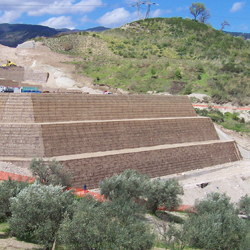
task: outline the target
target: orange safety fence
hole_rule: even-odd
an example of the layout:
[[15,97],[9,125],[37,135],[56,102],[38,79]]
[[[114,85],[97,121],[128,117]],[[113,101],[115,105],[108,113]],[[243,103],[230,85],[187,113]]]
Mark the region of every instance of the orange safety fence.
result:
[[[28,183],[32,183],[36,180],[35,179],[34,177],[25,176],[12,173],[11,173],[0,171],[0,180],[8,180],[9,178],[9,176],[12,180],[21,181],[25,182],[26,180]],[[105,200],[104,196],[98,193],[91,191],[77,188],[69,187],[68,186],[67,190],[74,190],[73,193],[79,197],[83,197],[87,195],[91,195],[92,196],[97,200],[103,201]],[[181,205],[175,209],[171,209],[171,211],[180,211],[194,213],[194,209],[192,206],[188,205]],[[158,210],[167,211],[169,210],[164,207],[165,206],[159,207],[158,206]]]
[[239,110],[246,111],[250,111],[250,108],[248,107],[237,107],[239,108],[233,107],[229,107],[219,106],[213,105],[215,106],[211,106],[204,104],[193,104],[193,107],[197,107],[206,108],[210,107],[216,109],[224,109]]
[[76,191],[72,192],[79,197],[83,197],[87,195],[91,195],[92,196],[97,200],[103,201],[104,200],[104,196],[98,193],[92,191],[76,188],[70,187],[66,188],[69,190],[73,190],[72,189]]
[[[190,205],[181,205],[176,208],[171,209],[171,210],[169,211],[177,212],[182,212],[195,213],[194,207]],[[158,207],[158,210],[164,211],[168,211],[170,210],[166,209],[163,205],[162,207]]]
[[25,176],[12,173],[11,173],[0,171],[0,180],[8,180],[9,178],[9,176],[12,180],[19,181],[23,181],[23,182],[27,181],[28,183],[32,183],[36,180],[35,179],[34,177]]

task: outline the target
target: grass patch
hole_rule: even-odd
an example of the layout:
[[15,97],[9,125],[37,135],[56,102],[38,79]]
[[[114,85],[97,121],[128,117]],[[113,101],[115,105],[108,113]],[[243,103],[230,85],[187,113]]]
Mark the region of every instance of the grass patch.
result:
[[[44,39],[44,43],[54,51],[71,55],[76,58],[74,63],[78,73],[83,74],[95,79],[95,84],[110,86],[114,88],[121,88],[133,93],[145,93],[149,91],[168,92],[172,89],[178,89],[176,94],[203,93],[210,95],[216,104],[232,101],[242,106],[250,103],[250,42],[240,37],[234,37],[214,29],[210,26],[189,19],[175,18],[152,18],[133,22],[123,27],[112,29],[95,34],[87,33],[81,33]],[[174,88],[175,82],[186,82],[186,88]]]
[[211,117],[212,121],[218,124],[223,126],[225,128],[239,132],[243,132],[248,133],[250,132],[250,123],[248,122],[246,123],[244,119],[239,117],[239,113],[235,112],[233,113],[227,112],[223,114],[223,113],[216,109],[201,109],[195,108],[197,114],[201,116]]

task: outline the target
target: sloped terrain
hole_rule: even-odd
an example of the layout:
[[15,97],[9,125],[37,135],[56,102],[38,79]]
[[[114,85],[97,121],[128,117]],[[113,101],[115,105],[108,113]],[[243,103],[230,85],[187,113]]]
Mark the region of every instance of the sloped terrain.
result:
[[[249,79],[250,59],[249,54],[250,42],[241,37],[234,37],[204,24],[195,22],[189,19],[175,18],[152,18],[131,23],[118,28],[105,31],[97,34],[84,32],[77,35],[71,35],[67,37],[45,39],[44,43],[55,51],[69,54],[76,57],[74,63],[79,73],[92,77],[97,85],[106,85],[136,93],[145,93],[149,91],[168,92],[176,94],[204,93],[211,96],[214,102],[218,103],[233,102],[243,106],[250,103],[250,92]],[[102,48],[99,54],[95,52],[98,47]]]

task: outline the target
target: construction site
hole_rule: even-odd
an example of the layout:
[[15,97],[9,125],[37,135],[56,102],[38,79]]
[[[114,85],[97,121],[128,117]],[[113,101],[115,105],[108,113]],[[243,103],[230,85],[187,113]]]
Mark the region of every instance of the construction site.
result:
[[[0,93],[0,160],[3,164],[1,171],[12,172],[18,169],[20,174],[28,175],[27,169],[34,156],[46,159],[56,159],[68,170],[74,173],[73,186],[80,189],[86,184],[89,189],[97,188],[100,182],[107,177],[120,173],[127,169],[137,169],[140,173],[149,174],[151,178],[157,178],[166,179],[172,177],[178,178],[184,185],[185,194],[183,198],[185,204],[193,204],[196,198],[201,198],[209,191],[229,192],[234,201],[239,199],[236,194],[244,195],[247,191],[250,175],[248,168],[248,160],[244,160],[241,152],[235,140],[218,134],[211,119],[198,116],[187,96],[155,95],[131,95],[119,93],[112,95],[102,95],[103,89],[94,89],[90,79],[75,75],[71,65],[62,64],[62,61],[71,60],[64,55],[58,55],[56,62],[51,51],[39,44],[39,47],[13,49],[1,46],[0,54],[6,52],[18,66],[0,67],[1,86],[10,87],[36,86],[42,93]],[[223,180],[229,181],[225,178],[234,179],[226,186]],[[42,57],[43,51],[47,51],[46,56]]]

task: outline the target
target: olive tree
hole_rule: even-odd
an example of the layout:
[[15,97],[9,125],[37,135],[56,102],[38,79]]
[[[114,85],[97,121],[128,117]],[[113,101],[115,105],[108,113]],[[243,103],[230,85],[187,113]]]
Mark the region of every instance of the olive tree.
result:
[[180,204],[181,200],[180,201],[179,195],[183,194],[183,189],[179,183],[176,179],[164,180],[158,180],[158,179],[151,181],[148,175],[141,174],[135,170],[128,169],[119,175],[115,174],[112,178],[106,178],[100,185],[101,189],[101,193],[107,198],[111,200],[115,198],[122,197],[128,200],[132,200],[136,201],[141,200],[145,200],[145,203],[148,209],[155,213],[158,207],[162,205],[169,209],[176,207]]
[[233,203],[230,203],[230,198],[224,194],[212,193],[208,194],[206,198],[200,201],[196,201],[195,208],[196,212],[190,215],[188,219],[184,224],[184,230],[186,234],[186,238],[190,246],[205,249],[219,249],[223,250],[230,249],[241,249],[242,244],[244,244],[246,239],[247,233],[247,229],[246,222],[238,216],[237,211]]
[[53,185],[59,185],[66,186],[70,187],[72,185],[72,181],[73,173],[71,173],[67,172],[64,168],[59,162],[54,159],[52,160],[44,161],[43,158],[33,158],[30,164],[30,169],[32,173],[32,174],[41,184],[48,185],[52,184]]
[[163,206],[167,209],[170,210],[174,208],[176,208],[181,204],[181,200],[179,196],[184,194],[183,188],[176,179],[163,180],[155,179],[149,184],[149,188],[147,190],[146,195],[148,200],[147,203],[147,207],[155,214],[159,206]]
[[93,249],[98,250],[127,249],[136,250],[145,249],[143,250],[152,249],[154,237],[150,232],[149,228],[142,219],[142,217],[135,202],[122,198],[116,198],[111,201],[113,202],[108,201],[102,202],[97,202],[92,199],[86,198],[81,200],[80,200],[72,218],[68,216],[62,222],[58,235],[60,241],[67,249],[74,250],[82,249],[91,250]]
[[9,220],[9,222],[12,233],[18,237],[26,239],[30,239],[39,244],[43,244],[47,248],[51,247],[56,238],[56,235],[60,224],[66,212],[70,216],[72,213],[72,209],[74,198],[73,194],[69,191],[64,191],[62,186],[43,185],[43,186],[36,182],[24,189],[15,197],[10,199],[10,209],[12,216]]
[[144,175],[139,173],[138,171],[134,170],[127,169],[122,173],[120,175],[116,174],[111,177],[106,179],[100,183],[101,193],[103,195],[107,198],[111,200],[118,197],[122,197],[126,199],[131,199],[136,200],[143,196],[145,192],[145,188],[149,185],[150,179],[148,175]]
[[2,182],[0,186],[0,220],[1,220],[5,221],[7,218],[11,216],[10,205],[10,198],[15,197],[17,196],[20,191],[26,187],[27,187],[28,183],[26,182],[20,182],[13,180],[10,178],[7,180]]

